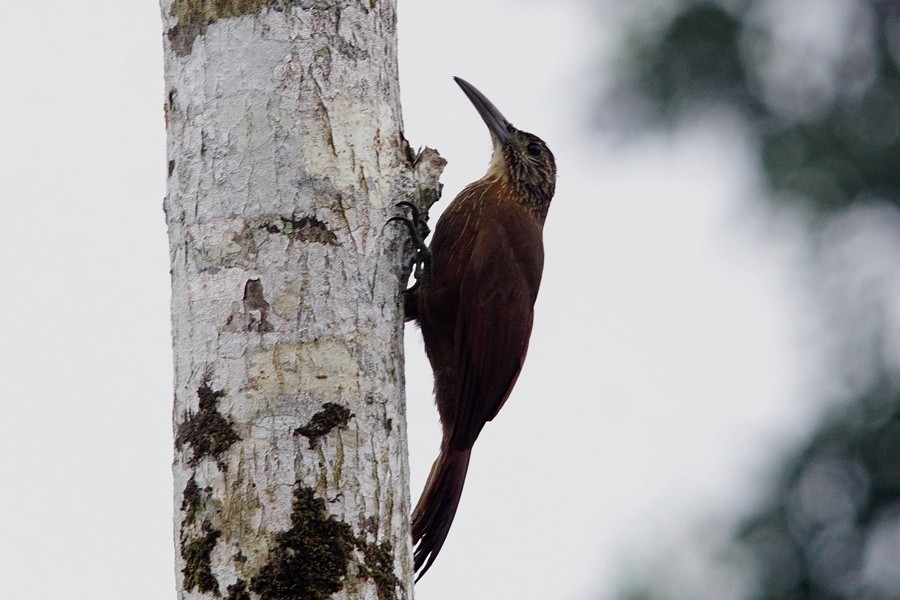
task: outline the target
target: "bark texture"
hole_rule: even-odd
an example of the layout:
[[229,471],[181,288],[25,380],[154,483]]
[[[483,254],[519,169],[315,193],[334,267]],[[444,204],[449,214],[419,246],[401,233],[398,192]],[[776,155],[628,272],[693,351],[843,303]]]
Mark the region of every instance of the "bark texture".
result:
[[277,599],[412,598],[400,291],[410,251],[403,226],[383,226],[400,199],[427,207],[437,198],[443,161],[430,149],[414,156],[402,135],[396,60],[395,0],[161,0],[165,35],[168,186],[165,207],[170,236],[175,377],[174,423],[175,441],[174,480],[176,564],[179,598]]

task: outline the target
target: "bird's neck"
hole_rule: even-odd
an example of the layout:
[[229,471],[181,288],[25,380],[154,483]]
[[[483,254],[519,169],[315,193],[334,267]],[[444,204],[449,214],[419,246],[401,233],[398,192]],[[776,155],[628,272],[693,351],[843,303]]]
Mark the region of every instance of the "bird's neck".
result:
[[547,215],[553,193],[551,189],[549,196],[541,190],[527,184],[522,178],[511,173],[502,148],[499,144],[495,144],[487,171],[480,181],[485,182],[484,184],[498,187],[497,193],[524,207],[530,212],[543,224]]
[[482,179],[487,180],[506,181],[508,178],[508,171],[502,149],[497,145],[495,145],[487,171]]
[[549,199],[544,200],[535,194],[527,186],[523,185],[514,178],[510,176],[506,168],[494,169],[489,168],[488,172],[474,185],[485,190],[481,198],[494,198],[502,202],[517,205],[524,208],[543,224],[547,215],[550,203]]

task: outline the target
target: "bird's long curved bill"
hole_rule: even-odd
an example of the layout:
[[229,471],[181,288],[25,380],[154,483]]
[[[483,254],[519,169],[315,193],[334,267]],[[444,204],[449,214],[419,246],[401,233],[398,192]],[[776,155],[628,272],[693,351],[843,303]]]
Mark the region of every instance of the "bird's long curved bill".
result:
[[509,123],[491,101],[486,98],[483,94],[472,85],[466,81],[458,77],[453,78],[473,104],[483,119],[492,134],[504,145],[509,144],[511,140],[508,129]]

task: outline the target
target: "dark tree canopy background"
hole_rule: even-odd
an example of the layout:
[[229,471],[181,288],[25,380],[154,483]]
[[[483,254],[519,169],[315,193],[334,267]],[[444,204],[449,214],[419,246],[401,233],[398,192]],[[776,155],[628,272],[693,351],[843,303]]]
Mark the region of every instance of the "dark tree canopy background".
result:
[[641,97],[648,116],[672,123],[689,112],[720,103],[739,110],[759,135],[761,165],[774,190],[815,203],[815,210],[832,211],[877,198],[900,206],[900,15],[900,2],[871,0],[860,4],[865,8],[849,16],[851,39],[842,40],[835,56],[816,56],[815,48],[804,48],[803,40],[781,40],[782,35],[768,28],[766,7],[774,3],[751,0],[730,8],[715,2],[688,3],[675,13],[661,30],[636,34],[631,52],[631,78],[626,83],[629,92]]
[[[732,543],[746,560],[750,583],[744,595],[749,598],[797,599],[900,599],[900,375],[897,364],[898,257],[878,252],[875,237],[900,239],[900,2],[881,0],[833,2],[785,2],[748,0],[671,3],[664,14],[637,21],[624,53],[626,59],[619,84],[603,104],[641,127],[674,127],[688,119],[722,110],[737,114],[752,134],[761,171],[768,186],[759,196],[771,210],[802,211],[811,255],[808,293],[821,310],[834,343],[835,377],[851,380],[821,385],[823,417],[810,437],[798,445],[772,476],[771,491],[764,505],[735,525]],[[678,597],[678,593],[655,584],[649,568],[644,582],[630,587],[624,598]],[[719,598],[722,590],[709,589],[701,597]],[[850,244],[857,251],[841,253]]]

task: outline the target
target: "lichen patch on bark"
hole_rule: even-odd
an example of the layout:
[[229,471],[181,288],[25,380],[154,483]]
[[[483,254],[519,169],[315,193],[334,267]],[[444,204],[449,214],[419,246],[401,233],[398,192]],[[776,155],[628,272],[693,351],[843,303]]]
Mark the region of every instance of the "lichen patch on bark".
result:
[[239,578],[235,584],[229,585],[227,589],[228,595],[226,596],[226,600],[251,600],[251,596],[247,588],[246,581]]
[[182,528],[195,522],[198,514],[203,508],[208,497],[211,491],[211,488],[202,489],[197,485],[194,474],[188,481],[182,495],[182,499],[181,510],[184,514],[184,516]]
[[338,245],[338,240],[336,234],[325,223],[314,217],[304,216],[305,217],[280,218],[282,224],[266,223],[264,225],[265,229],[270,233],[280,233],[297,238],[301,241],[306,243],[311,242],[328,245]]
[[341,394],[355,391],[347,388],[345,382],[359,380],[361,369],[349,345],[341,340],[330,338],[321,338],[311,343],[286,343],[274,348],[258,350],[250,357],[249,363],[251,376],[248,387],[260,392],[265,398],[272,399],[293,395],[300,391],[316,398],[340,398]]
[[[324,500],[315,496],[313,489],[298,482],[295,488],[290,529],[275,536],[275,544],[268,561],[251,581],[250,590],[260,595],[260,600],[325,600],[343,588],[350,564],[354,564],[360,573],[375,584],[378,600],[395,600],[401,583],[394,571],[395,556],[390,542],[374,543],[366,542],[364,538],[354,535],[350,526],[327,513]],[[362,554],[362,560],[357,559],[358,553]]]
[[310,420],[306,425],[296,428],[295,434],[307,437],[309,441],[309,447],[313,448],[317,440],[331,431],[336,428],[344,428],[352,416],[352,414],[348,408],[332,402],[328,402],[322,405],[322,410],[314,414]]
[[218,526],[227,540],[243,540],[244,544],[241,548],[254,555],[258,552],[253,545],[247,545],[247,541],[256,539],[254,521],[258,516],[262,503],[256,491],[254,483],[246,481],[246,469],[239,460],[234,473],[229,473],[230,493],[224,495],[220,501],[216,500],[211,503],[211,509],[215,510]]
[[402,584],[394,571],[394,556],[392,543],[385,541],[380,544],[362,542],[362,548],[365,562],[363,568],[365,574],[375,582],[378,600],[393,600],[397,599],[396,590]]
[[325,600],[342,589],[352,555],[354,538],[350,526],[327,513],[324,500],[315,496],[312,488],[298,484],[295,489],[291,519],[291,528],[275,535],[275,544],[268,561],[251,581],[250,589],[260,595],[260,600],[293,600],[299,598],[310,600]]
[[182,572],[184,579],[183,588],[188,591],[196,589],[204,593],[211,593],[217,596],[221,596],[217,580],[212,572],[210,556],[221,533],[210,526],[206,521],[203,526],[202,535],[191,539],[181,539],[181,555],[185,562]]
[[206,379],[198,389],[199,409],[196,413],[190,415],[179,425],[175,441],[176,448],[180,451],[185,444],[191,445],[192,453],[187,462],[192,466],[196,466],[203,459],[207,457],[214,458],[221,469],[225,470],[225,463],[220,457],[234,443],[240,439],[234,430],[231,421],[218,412],[217,406],[219,399],[226,394],[221,390],[213,391]]

